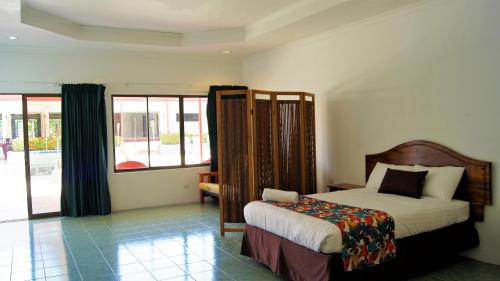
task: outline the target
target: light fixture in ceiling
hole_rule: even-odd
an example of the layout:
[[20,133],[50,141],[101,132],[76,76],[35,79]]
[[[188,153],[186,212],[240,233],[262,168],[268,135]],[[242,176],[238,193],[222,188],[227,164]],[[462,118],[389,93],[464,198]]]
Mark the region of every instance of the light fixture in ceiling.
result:
[[11,36],[13,35],[6,37],[11,40],[16,40],[19,38],[16,36]]
[[229,54],[232,52],[229,50],[223,50],[222,53],[225,54]]

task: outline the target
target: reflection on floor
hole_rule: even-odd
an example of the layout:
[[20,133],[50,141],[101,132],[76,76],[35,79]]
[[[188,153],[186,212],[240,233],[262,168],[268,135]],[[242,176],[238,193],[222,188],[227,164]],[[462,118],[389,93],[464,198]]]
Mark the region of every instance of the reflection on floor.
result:
[[[157,280],[281,280],[266,268],[238,254],[242,234],[230,234],[225,238],[221,238],[218,233],[218,209],[212,205],[187,204],[177,206],[120,212],[104,217],[50,219],[0,224],[0,280],[136,280],[140,281]],[[460,264],[413,280],[497,280],[500,275],[500,267],[464,259]]]

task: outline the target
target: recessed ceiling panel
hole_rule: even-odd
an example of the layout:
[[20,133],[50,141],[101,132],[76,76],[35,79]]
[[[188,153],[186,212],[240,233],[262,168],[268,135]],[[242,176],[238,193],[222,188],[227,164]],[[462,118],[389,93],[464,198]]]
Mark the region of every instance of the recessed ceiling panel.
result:
[[[229,0],[0,0],[0,47],[15,48],[21,47],[83,49],[105,49],[158,52],[193,53],[222,55],[222,50],[231,50],[229,57],[242,56],[326,31],[381,15],[385,16],[393,10],[396,14],[423,6],[432,5],[432,1],[420,0]],[[16,36],[18,40],[10,40],[9,36]]]
[[84,0],[24,0],[23,4],[48,14],[63,18],[81,25],[159,31],[180,33],[191,32],[198,32],[210,30],[243,27],[299,1],[300,0]]

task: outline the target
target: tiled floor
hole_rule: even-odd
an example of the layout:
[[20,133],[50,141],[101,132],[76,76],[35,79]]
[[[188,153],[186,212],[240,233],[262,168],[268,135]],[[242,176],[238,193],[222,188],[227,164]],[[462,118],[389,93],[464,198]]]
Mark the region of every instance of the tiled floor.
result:
[[[218,233],[218,209],[212,205],[187,204],[177,206],[120,212],[104,217],[50,219],[0,224],[0,280],[132,280],[145,281],[152,280],[189,281],[220,280],[281,280],[266,268],[238,254],[241,238],[241,234],[230,234],[225,238],[221,238]],[[500,267],[467,260],[459,264],[438,272],[414,280],[500,280]]]

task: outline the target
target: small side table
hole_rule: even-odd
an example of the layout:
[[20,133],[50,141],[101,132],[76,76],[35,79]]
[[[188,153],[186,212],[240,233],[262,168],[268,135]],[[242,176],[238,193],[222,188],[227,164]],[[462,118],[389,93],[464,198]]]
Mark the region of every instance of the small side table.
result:
[[353,189],[364,188],[364,186],[352,184],[346,183],[342,183],[338,184],[327,184],[328,189],[329,187],[330,192],[345,190],[349,190]]

